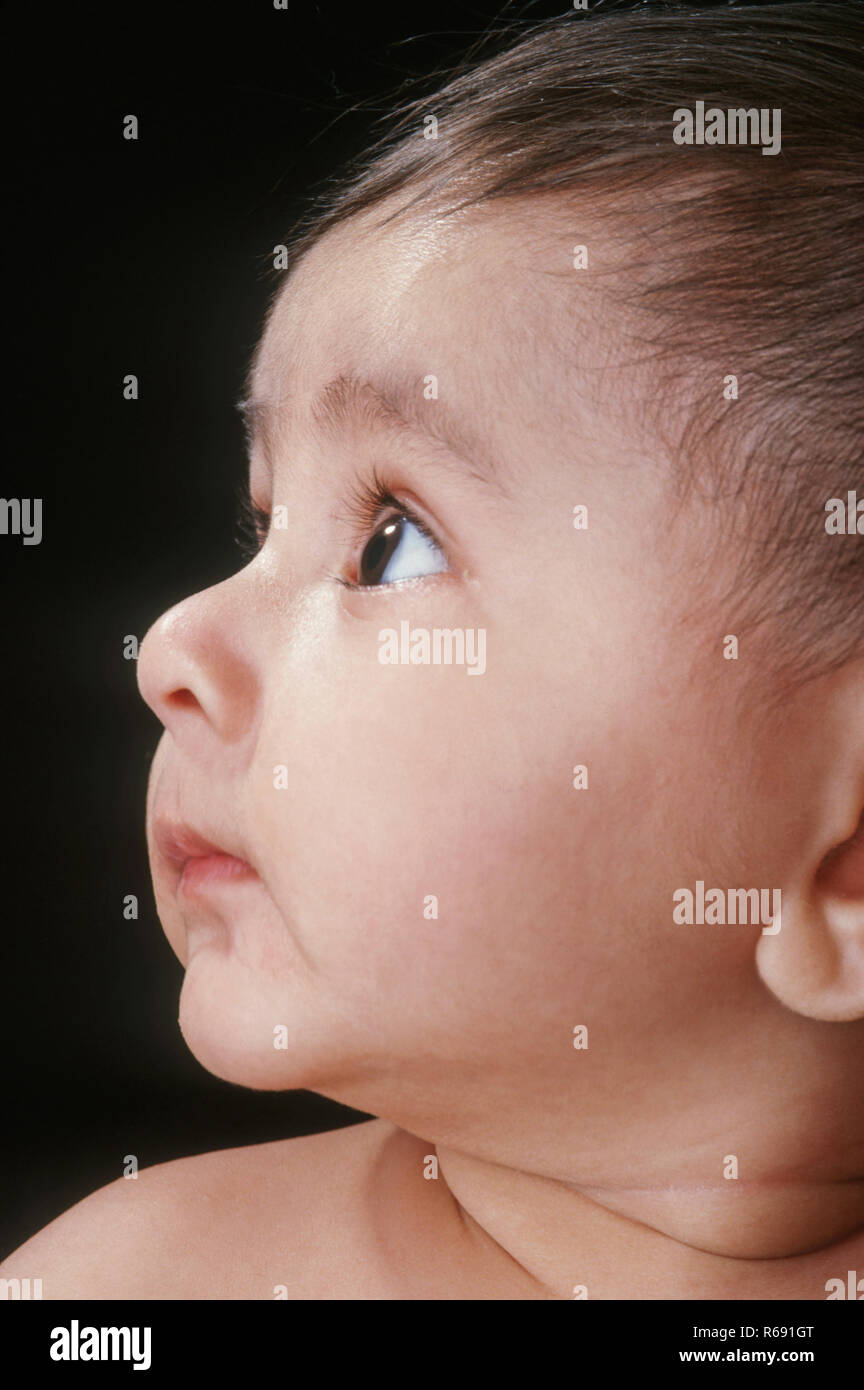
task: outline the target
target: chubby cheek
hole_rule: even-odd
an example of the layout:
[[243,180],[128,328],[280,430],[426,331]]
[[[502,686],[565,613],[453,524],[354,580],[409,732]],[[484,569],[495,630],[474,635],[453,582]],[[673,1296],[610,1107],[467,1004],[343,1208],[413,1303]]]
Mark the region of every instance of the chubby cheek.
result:
[[[531,859],[520,865],[509,855],[524,838],[525,755],[516,758],[499,688],[489,675],[469,676],[463,667],[382,666],[376,660],[372,628],[347,661],[333,662],[326,680],[310,669],[288,694],[291,754],[286,756],[288,789],[262,795],[258,809],[271,852],[273,891],[318,970],[338,992],[362,994],[370,986],[400,989],[458,964],[468,972],[482,963],[506,926],[495,898],[503,861],[511,877],[532,876]],[[262,740],[270,750],[284,745],[278,726]]]
[[[267,880],[283,920],[305,957],[316,998],[361,1027],[380,1048],[384,1034],[405,1044],[464,1047],[468,1029],[488,1051],[515,1016],[530,1022],[541,1056],[554,1030],[591,1017],[644,1017],[648,1031],[677,1008],[685,1018],[721,945],[672,933],[672,891],[704,875],[718,846],[703,836],[705,773],[721,756],[699,717],[692,721],[666,688],[677,688],[676,651],[660,642],[647,598],[633,596],[634,622],[613,643],[611,619],[568,629],[565,642],[543,599],[506,605],[509,627],[488,623],[486,673],[470,676],[464,666],[380,665],[377,632],[410,614],[412,625],[477,627],[477,616],[443,595],[397,611],[384,600],[379,619],[347,625],[321,604],[304,637],[272,665],[253,771],[255,842],[265,847]],[[590,787],[581,791],[573,786],[575,765],[587,765]],[[274,785],[274,767],[283,768],[281,787]]]
[[[572,782],[570,714],[563,704],[539,721],[529,714],[537,695],[534,662],[472,676],[460,667],[380,666],[362,649],[328,669],[297,671],[261,741],[261,788],[272,763],[284,762],[287,786],[261,796],[258,808],[273,895],[315,970],[316,987],[374,1028],[417,1039],[420,1017],[426,1042],[433,1032],[442,1048],[449,1032],[463,1050],[466,1025],[496,1034],[529,1006],[534,1020],[569,1017],[576,993],[590,983],[591,931],[573,930],[601,898],[610,909],[610,876]],[[610,948],[598,920],[599,962]],[[272,750],[291,748],[281,759]]]

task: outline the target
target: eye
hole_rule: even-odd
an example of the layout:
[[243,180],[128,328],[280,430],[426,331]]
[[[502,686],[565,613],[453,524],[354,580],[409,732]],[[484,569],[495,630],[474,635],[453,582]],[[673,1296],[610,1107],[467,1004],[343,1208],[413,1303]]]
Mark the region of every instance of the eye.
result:
[[435,539],[419,519],[403,512],[391,516],[381,523],[367,542],[358,564],[357,587],[373,587],[442,572],[448,568],[446,560]]

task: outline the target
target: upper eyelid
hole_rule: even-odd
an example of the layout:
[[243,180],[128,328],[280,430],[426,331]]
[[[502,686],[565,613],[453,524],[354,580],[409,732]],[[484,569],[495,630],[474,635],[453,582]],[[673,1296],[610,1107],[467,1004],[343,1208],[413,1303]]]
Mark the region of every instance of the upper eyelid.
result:
[[[354,487],[349,491],[347,503],[341,515],[350,523],[352,534],[352,549],[364,545],[379,528],[395,516],[404,516],[445,558],[450,569],[449,541],[444,545],[439,539],[436,527],[428,523],[412,503],[399,496],[400,488],[390,489],[376,469],[372,469],[371,481],[362,477],[356,479]],[[244,547],[249,561],[261,551],[269,533],[273,511],[255,500],[248,482],[240,497],[240,519],[255,536],[255,549],[249,541]],[[375,592],[405,583],[416,583],[414,578],[377,585],[364,585],[333,573],[330,577],[348,589],[361,592]],[[421,576],[427,578],[440,576]]]
[[[387,487],[377,481],[373,487],[363,482],[349,499],[348,511],[355,543],[368,538],[383,524],[395,515],[403,516],[408,520],[444,554],[445,549],[432,526],[409,501],[399,497]],[[238,511],[238,521],[240,525],[253,530],[262,540],[268,533],[273,512],[257,501],[247,486],[240,494]]]
[[431,527],[414,509],[411,505],[397,499],[388,509],[384,509],[375,524],[374,529],[376,530],[395,514],[403,516],[443,553],[443,548]]
[[[430,526],[424,520],[409,504],[395,498],[390,502],[382,504],[377,515],[368,523],[364,523],[361,539],[367,538],[394,516],[402,516],[409,521],[438,548],[444,550]],[[265,536],[268,532],[272,513],[250,498],[246,498],[241,508],[241,519],[253,527],[259,536]]]
[[391,487],[374,466],[369,478],[362,476],[356,478],[348,492],[344,510],[345,517],[351,524],[356,542],[369,535],[394,514],[404,515],[429,539],[443,551],[435,529],[424,518],[422,514],[410,501],[398,495],[403,489]]

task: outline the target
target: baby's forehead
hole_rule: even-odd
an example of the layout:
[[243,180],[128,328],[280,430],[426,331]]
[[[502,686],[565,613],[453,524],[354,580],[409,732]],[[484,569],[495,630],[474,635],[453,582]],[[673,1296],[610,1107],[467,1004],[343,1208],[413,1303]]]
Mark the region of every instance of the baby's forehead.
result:
[[446,312],[457,286],[464,292],[459,302],[462,320],[467,318],[464,290],[485,276],[484,255],[471,254],[473,239],[467,224],[440,221],[431,216],[405,218],[381,227],[380,223],[389,212],[386,205],[336,225],[313,243],[290,272],[273,305],[257,356],[266,370],[278,369],[279,357],[308,355],[316,343],[371,339],[370,346],[386,349],[387,341],[409,332],[420,340],[424,321],[438,328],[449,316]]
[[566,218],[546,219],[535,212],[504,205],[474,209],[445,219],[433,212],[408,215],[380,227],[386,205],[337,225],[311,246],[289,275],[272,308],[253,366],[251,395],[274,403],[314,393],[325,382],[342,376],[402,380],[413,375],[419,397],[458,406],[492,435],[508,426],[513,416],[547,426],[554,418],[559,394],[563,429],[570,390],[564,383],[583,366],[588,371],[599,357],[595,339],[604,322],[591,289],[578,281],[573,262],[573,235]]

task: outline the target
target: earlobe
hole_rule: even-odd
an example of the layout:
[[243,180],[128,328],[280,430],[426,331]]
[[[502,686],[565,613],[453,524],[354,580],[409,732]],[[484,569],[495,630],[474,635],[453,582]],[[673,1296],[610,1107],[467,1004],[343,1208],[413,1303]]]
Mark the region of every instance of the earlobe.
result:
[[781,930],[774,935],[762,934],[757,945],[756,964],[761,980],[782,1004],[803,1016],[827,1022],[846,1022],[864,1019],[864,811],[852,836],[835,846],[823,857],[807,891],[788,900],[784,893]]

